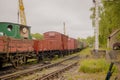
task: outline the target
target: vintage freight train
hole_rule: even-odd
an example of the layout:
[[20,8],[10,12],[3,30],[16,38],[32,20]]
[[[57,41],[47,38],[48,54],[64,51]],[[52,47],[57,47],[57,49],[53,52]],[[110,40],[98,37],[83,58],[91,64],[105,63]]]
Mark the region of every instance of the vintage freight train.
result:
[[43,40],[33,40],[31,35],[30,28],[29,26],[22,25],[13,23],[5,22],[0,22],[0,66],[1,68],[3,64],[7,62],[12,63],[13,66],[15,67],[19,65],[19,64],[26,63],[27,59],[30,58],[36,57],[38,60],[39,61],[43,60],[46,57],[51,58],[55,56],[53,55],[63,56],[70,53],[79,51],[84,48],[86,47],[85,43],[77,41],[76,39],[72,38],[70,38],[67,36],[58,32],[52,31],[46,32],[43,34],[44,38]]

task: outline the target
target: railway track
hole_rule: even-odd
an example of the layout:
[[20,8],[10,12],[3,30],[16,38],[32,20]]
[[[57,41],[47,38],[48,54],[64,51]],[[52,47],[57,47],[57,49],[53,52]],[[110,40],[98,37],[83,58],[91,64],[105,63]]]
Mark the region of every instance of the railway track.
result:
[[[49,69],[49,68],[55,67],[55,66],[59,66],[59,64],[64,63],[65,61],[71,62],[69,60],[75,59],[76,62],[76,59],[78,58],[78,55],[75,55],[76,56],[69,57],[63,60],[55,63],[49,64],[44,66],[35,66],[35,67],[32,67],[28,69],[22,70],[21,71],[18,71],[10,74],[4,75],[3,76],[0,76],[0,80],[9,80],[11,79],[14,80],[21,77],[20,76],[26,76],[27,75],[27,76],[36,73],[36,72],[40,72],[43,71],[44,69]],[[63,68],[63,69],[60,70],[64,70],[65,67],[68,68],[66,67],[68,64],[65,65]],[[40,78],[37,78],[38,80],[40,80]],[[70,65],[68,67],[73,65]],[[68,63],[71,64],[71,63]],[[76,63],[73,63],[76,64]],[[76,59],[75,58],[76,58]],[[62,64],[63,65],[63,64]],[[49,73],[50,74],[50,73]],[[21,79],[20,79],[21,80]]]
[[60,75],[67,70],[68,70],[74,66],[77,65],[78,61],[77,61],[75,62],[74,62],[67,66],[63,68],[52,72],[45,75],[41,77],[39,77],[36,79],[34,80],[54,80],[55,78],[59,78]]

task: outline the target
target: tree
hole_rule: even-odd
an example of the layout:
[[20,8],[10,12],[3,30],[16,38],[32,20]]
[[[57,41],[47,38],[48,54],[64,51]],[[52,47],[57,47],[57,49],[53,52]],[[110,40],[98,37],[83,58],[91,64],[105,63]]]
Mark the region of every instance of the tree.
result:
[[95,38],[94,36],[90,36],[88,37],[87,37],[86,41],[89,46],[93,46],[95,41],[94,37]]
[[79,38],[79,36],[77,40],[83,42],[87,43],[89,46],[93,46],[94,44],[94,36],[89,36],[85,39],[83,38]]
[[[98,16],[100,16],[99,27],[99,38],[100,46],[102,47],[106,47],[107,43],[107,39],[112,32],[113,32],[120,27],[120,9],[119,4],[120,6],[120,0],[114,0],[110,1],[112,0],[105,1],[107,0],[102,0],[102,5],[99,10],[100,11],[100,15]],[[96,15],[92,15],[93,17],[90,18],[93,20],[94,20],[94,17]],[[94,10],[90,10],[93,11],[94,13]]]
[[41,40],[43,39],[43,35],[42,35],[38,33],[34,33],[36,34],[31,34],[33,38]]
[[103,9],[101,14],[100,15],[100,19],[101,19],[99,23],[101,24],[99,24],[100,26],[99,30],[100,34],[99,32],[100,36],[99,38],[101,45],[102,46],[106,47],[107,43],[107,39],[112,32],[113,32],[120,27],[120,21],[119,23],[120,19],[120,9],[119,4],[120,6],[120,0],[107,1],[103,0],[102,2],[103,6]]

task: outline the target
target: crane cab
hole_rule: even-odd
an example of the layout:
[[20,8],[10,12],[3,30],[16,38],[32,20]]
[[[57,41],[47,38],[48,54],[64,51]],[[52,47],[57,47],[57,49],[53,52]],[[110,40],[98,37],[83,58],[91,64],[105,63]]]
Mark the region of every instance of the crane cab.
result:
[[12,23],[6,22],[0,22],[0,36],[7,36],[19,39],[32,39],[31,35],[30,34],[30,27],[28,26],[23,25],[19,24]]

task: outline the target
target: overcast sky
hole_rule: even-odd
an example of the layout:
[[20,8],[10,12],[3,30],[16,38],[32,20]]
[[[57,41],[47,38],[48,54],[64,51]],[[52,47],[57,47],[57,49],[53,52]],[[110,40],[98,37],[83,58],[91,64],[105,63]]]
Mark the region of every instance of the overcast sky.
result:
[[[66,34],[70,36],[71,37],[76,38],[80,37],[81,38],[85,38],[89,36],[92,36],[94,32],[93,29],[90,18],[91,13],[90,9],[93,5],[92,0],[23,0],[24,4],[26,17],[27,21],[27,25],[31,26],[31,32],[34,33],[39,33],[41,34],[48,31],[57,31],[63,33],[63,22],[67,23],[66,24]],[[11,22],[18,23],[18,18],[17,14],[18,10],[18,0],[0,0],[0,22]]]

